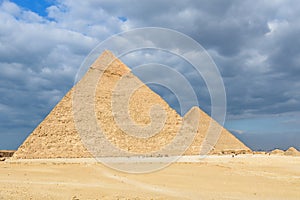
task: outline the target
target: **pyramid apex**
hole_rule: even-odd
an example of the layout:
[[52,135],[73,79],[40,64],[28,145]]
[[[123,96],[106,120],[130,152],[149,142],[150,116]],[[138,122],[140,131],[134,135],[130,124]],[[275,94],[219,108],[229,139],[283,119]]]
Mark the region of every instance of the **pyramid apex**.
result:
[[102,52],[102,54],[100,55],[111,56],[115,57],[115,56],[110,50],[106,49]]
[[103,51],[100,55],[97,60],[99,59],[104,60],[102,59],[109,60],[115,60],[116,58],[116,57],[111,51],[106,49],[106,50]]
[[184,115],[188,115],[190,113],[194,112],[203,113],[204,111],[200,108],[198,106],[194,106]]
[[187,114],[192,112],[199,111],[199,108],[197,106],[193,106],[193,107],[189,109],[185,115],[187,115]]
[[110,65],[115,62],[119,63],[118,67],[120,68],[118,69],[114,68],[110,70],[120,70],[126,72],[132,71],[110,51],[108,50],[104,50],[101,54],[91,66],[90,68],[94,69],[103,70],[107,69],[109,65]]
[[189,118],[187,117],[193,116],[198,118],[201,111],[199,107],[195,106],[193,106],[184,116],[184,118]]

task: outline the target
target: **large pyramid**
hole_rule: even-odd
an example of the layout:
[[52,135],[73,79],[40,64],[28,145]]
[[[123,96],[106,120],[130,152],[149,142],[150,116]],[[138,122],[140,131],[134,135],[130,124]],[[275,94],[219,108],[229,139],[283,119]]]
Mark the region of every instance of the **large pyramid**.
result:
[[[92,65],[82,79],[69,91],[40,124],[36,128],[14,154],[13,158],[81,158],[88,157],[96,156],[125,156],[129,153],[138,155],[142,154],[157,155],[177,155],[182,149],[185,155],[197,155],[201,153],[217,153],[237,151],[250,151],[250,149],[200,109],[193,107],[183,118],[174,110],[159,96],[132,74],[127,66],[118,59],[109,51],[105,51]],[[190,146],[186,149],[182,148],[189,135],[193,130],[192,124],[194,124],[195,139],[190,141]],[[104,136],[98,137],[96,127],[91,127],[90,123],[94,118]],[[90,111],[83,106],[92,102],[95,115],[91,116]],[[216,134],[214,139],[209,137],[208,131],[220,131],[220,135]],[[105,142],[109,142],[113,148],[102,151],[101,148],[108,148]],[[100,149],[94,151],[90,147],[95,143]],[[159,105],[164,114],[158,109],[153,108],[153,105]],[[79,108],[74,110],[73,105],[80,102]],[[77,98],[75,104],[73,98]],[[115,149],[120,149],[117,153]]]

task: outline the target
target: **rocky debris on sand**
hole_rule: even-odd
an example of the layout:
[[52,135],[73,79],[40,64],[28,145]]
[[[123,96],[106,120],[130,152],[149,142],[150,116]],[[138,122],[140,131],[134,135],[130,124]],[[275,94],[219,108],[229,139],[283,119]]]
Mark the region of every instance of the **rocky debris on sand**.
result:
[[12,157],[15,152],[14,150],[0,150],[0,158],[7,157]]

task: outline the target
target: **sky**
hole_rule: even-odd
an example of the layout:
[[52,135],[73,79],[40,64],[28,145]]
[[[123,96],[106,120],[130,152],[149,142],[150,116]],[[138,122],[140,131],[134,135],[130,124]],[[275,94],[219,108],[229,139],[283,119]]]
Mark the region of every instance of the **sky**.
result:
[[[32,131],[45,117],[73,85],[76,73],[84,59],[95,46],[114,34],[136,28],[147,27],[160,27],[172,29],[186,34],[204,47],[216,64],[223,78],[227,100],[227,111],[225,127],[252,149],[259,150],[270,150],[276,148],[286,149],[292,145],[300,150],[300,2],[290,0],[256,1],[247,0],[243,1],[234,0],[186,1],[159,0],[148,1],[142,0],[124,1],[90,0],[82,1],[60,0],[0,0],[0,139],[0,149],[16,149]],[[187,76],[196,87],[200,107],[210,114],[210,97],[201,78],[194,77],[187,68],[187,64],[165,53],[149,51],[135,52],[121,59],[131,67],[151,61],[168,64]],[[168,90],[156,86],[152,86],[174,109],[179,110],[177,101]]]

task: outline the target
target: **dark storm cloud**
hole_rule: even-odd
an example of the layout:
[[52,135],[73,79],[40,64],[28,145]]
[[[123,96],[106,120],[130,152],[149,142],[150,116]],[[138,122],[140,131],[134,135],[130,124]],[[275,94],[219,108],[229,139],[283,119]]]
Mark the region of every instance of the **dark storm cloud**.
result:
[[[123,62],[129,66],[132,66],[133,73],[139,77],[144,83],[151,82],[160,84],[150,85],[153,90],[161,96],[183,116],[192,106],[199,106],[207,112],[210,113],[210,96],[206,85],[203,79],[196,69],[189,63],[187,61],[176,55],[168,52],[150,49],[133,52],[120,58]],[[186,80],[193,91],[188,90],[191,88],[184,88],[185,83],[179,81],[181,78]],[[193,102],[193,92],[197,96],[198,102]],[[179,78],[171,71],[175,70],[180,76]],[[160,70],[165,66],[171,68],[168,70]],[[156,66],[155,62],[162,66]],[[181,102],[181,107],[178,103]]]
[[[101,9],[113,16],[126,16],[129,27],[156,26],[162,26],[180,31],[190,36],[208,49],[220,70],[224,78],[227,93],[229,109],[229,116],[248,114],[270,114],[299,111],[300,107],[299,93],[297,90],[300,73],[299,44],[299,5],[288,1],[276,1],[271,4],[267,1],[213,1],[183,1],[174,3],[173,1],[138,1],[132,4],[122,1],[115,2],[107,1],[89,1],[88,6]],[[182,67],[180,71],[184,73],[185,68]]]
[[7,146],[6,144],[14,141],[13,149],[20,144],[30,132],[46,115],[50,110],[72,86],[76,71],[84,57],[97,42],[97,40],[83,35],[77,32],[61,29],[51,22],[44,19],[31,11],[25,10],[8,1],[2,1],[0,5],[0,22],[1,26],[0,33],[0,90],[1,94],[0,99],[1,106],[0,111],[1,136],[4,135],[7,140],[1,140],[0,146]]
[[[46,9],[48,16],[43,17],[27,9],[25,10],[7,0],[0,2],[0,89],[1,93],[0,106],[1,134],[9,134],[13,138],[17,133],[21,134],[20,140],[39,122],[71,87],[78,67],[88,53],[98,42],[102,41],[112,34],[138,27],[157,26],[174,29],[188,35],[205,47],[216,63],[223,78],[227,95],[228,115],[229,119],[236,119],[266,115],[274,115],[300,112],[300,47],[300,4],[295,1],[240,1],[236,0],[216,1],[137,1],[103,1],[95,0],[83,1],[59,0]],[[165,60],[167,64],[188,77],[191,83],[196,89],[200,105],[207,113],[210,109],[210,98],[204,83],[202,79],[195,75],[185,63],[172,58],[166,59],[163,55],[149,54],[147,61],[154,61],[161,64]],[[157,91],[176,107],[176,100],[169,91],[157,88]],[[142,64],[133,60],[141,60],[139,54],[131,57],[132,65]],[[161,44],[170,45],[169,41],[161,37]],[[179,48],[189,48],[183,44]],[[14,125],[19,128],[11,129]]]

